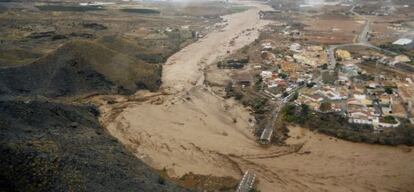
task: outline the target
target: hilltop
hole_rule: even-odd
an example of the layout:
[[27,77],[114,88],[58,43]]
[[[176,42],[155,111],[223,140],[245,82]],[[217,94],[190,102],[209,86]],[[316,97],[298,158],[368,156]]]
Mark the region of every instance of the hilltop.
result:
[[161,69],[159,66],[150,64],[136,58],[126,55],[90,41],[82,41],[79,40],[66,43],[51,53],[30,64],[14,67],[9,67],[0,69],[0,95],[42,95],[54,97],[63,96],[69,96],[81,94],[118,92],[123,93],[131,93],[140,89],[156,90],[160,84],[160,77]]

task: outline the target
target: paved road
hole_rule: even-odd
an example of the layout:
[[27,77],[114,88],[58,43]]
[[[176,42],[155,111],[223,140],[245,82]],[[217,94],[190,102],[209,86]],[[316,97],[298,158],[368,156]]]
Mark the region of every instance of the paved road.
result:
[[370,30],[370,25],[371,27],[372,22],[370,18],[366,17],[365,20],[365,24],[363,29],[359,35],[358,38],[358,42],[364,44],[369,44],[368,41],[368,34]]

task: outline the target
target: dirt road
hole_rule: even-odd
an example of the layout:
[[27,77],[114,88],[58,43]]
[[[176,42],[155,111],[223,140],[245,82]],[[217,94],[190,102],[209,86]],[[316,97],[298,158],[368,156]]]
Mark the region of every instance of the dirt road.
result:
[[[203,175],[230,176],[239,179],[246,169],[256,172],[259,180],[258,188],[263,192],[282,191],[409,191],[414,188],[414,166],[414,152],[407,152],[413,148],[406,149],[350,143],[314,133],[298,128],[291,128],[292,138],[288,141],[289,145],[263,148],[256,143],[252,133],[252,118],[249,111],[233,100],[225,100],[212,93],[203,83],[203,68],[213,63],[215,59],[252,42],[258,35],[258,30],[268,23],[259,19],[257,12],[271,8],[258,3],[242,2],[254,7],[247,11],[227,16],[228,26],[220,31],[216,31],[172,56],[168,61],[163,71],[163,90],[157,93],[139,92],[135,95],[127,98],[119,96],[115,104],[102,104],[100,108],[102,113],[101,121],[108,131],[146,163],[157,169],[165,169],[170,177],[179,177],[190,172]],[[234,46],[230,46],[230,40],[235,40]]]

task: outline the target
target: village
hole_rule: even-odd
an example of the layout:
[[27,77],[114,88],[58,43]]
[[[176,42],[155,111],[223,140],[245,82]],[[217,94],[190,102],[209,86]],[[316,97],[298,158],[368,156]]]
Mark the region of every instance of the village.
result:
[[[303,41],[306,32],[285,22],[281,22],[263,32],[270,35],[263,35],[255,45],[255,53],[260,55],[259,59],[246,52],[237,54],[229,59],[220,61],[216,66],[221,70],[233,70],[231,83],[227,86],[227,90],[238,90],[235,95],[236,99],[249,94],[269,101],[265,107],[270,117],[266,119],[267,123],[261,125],[260,129],[261,133],[257,135],[261,144],[270,144],[274,130],[273,126],[280,112],[284,106],[293,104],[298,107],[305,105],[314,113],[325,114],[335,114],[347,119],[348,123],[354,127],[360,127],[373,133],[378,133],[396,128],[405,123],[414,124],[413,111],[414,93],[412,55],[386,48],[393,47],[409,50],[414,46],[412,38],[397,38],[387,45],[379,47],[371,44],[370,40],[373,36],[371,20],[353,11],[359,5],[354,5],[350,11],[354,12],[354,16],[365,19],[362,29],[355,37],[352,43],[337,44],[329,45]],[[270,13],[261,13],[263,19]],[[395,27],[396,24],[389,24],[389,28]],[[281,13],[273,11],[273,15]]]
[[[286,103],[290,101],[299,106],[304,104],[309,106],[311,110],[321,113],[337,113],[347,118],[349,123],[370,126],[374,132],[381,132],[388,128],[394,128],[401,125],[401,120],[408,120],[414,124],[413,111],[414,93],[413,80],[411,76],[404,77],[381,73],[371,73],[359,67],[367,62],[375,62],[374,66],[381,65],[385,67],[394,68],[399,64],[406,64],[412,60],[406,55],[398,55],[394,57],[383,55],[373,55],[353,56],[349,51],[342,49],[335,50],[335,58],[338,63],[334,70],[328,69],[328,54],[324,46],[302,46],[297,43],[290,44],[289,49],[293,54],[289,55],[276,55],[271,52],[273,47],[271,42],[261,43],[261,52],[266,70],[262,65],[253,66],[254,70],[259,71],[259,76],[255,81],[261,83],[255,85],[252,79],[238,79],[233,83],[245,90],[247,86],[256,86],[258,95],[268,98],[278,105]],[[260,139],[266,143],[270,142],[270,131],[264,131]],[[235,68],[241,68],[243,62],[228,62]],[[398,44],[401,40],[397,40],[394,44]]]

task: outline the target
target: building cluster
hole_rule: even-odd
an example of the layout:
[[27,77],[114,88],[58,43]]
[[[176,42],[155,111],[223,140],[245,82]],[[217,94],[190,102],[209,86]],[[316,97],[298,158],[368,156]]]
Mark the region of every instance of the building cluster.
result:
[[303,91],[302,91],[295,102],[298,104],[307,104],[313,110],[324,113],[337,113],[347,117],[349,122],[353,124],[369,125],[380,131],[386,128],[396,127],[400,125],[400,119],[410,118],[414,113],[414,109],[412,105],[414,101],[414,85],[411,78],[399,79],[390,75],[375,74],[374,76],[361,69],[358,65],[365,60],[372,59],[377,56],[368,56],[363,58],[353,59],[348,52],[340,50],[336,52],[336,56],[340,62],[336,71],[320,69],[320,79],[314,78],[316,85]]
[[401,89],[398,87],[390,87],[379,84],[366,82],[359,84],[354,84],[350,86],[337,85],[317,85],[311,88],[301,92],[295,102],[297,105],[306,104],[315,111],[323,113],[337,113],[347,117],[349,122],[355,124],[361,124],[373,126],[377,130],[381,130],[384,128],[396,127],[400,125],[399,119],[411,116],[413,112],[412,104],[413,102],[413,98],[408,96],[410,94],[414,94],[414,89],[410,88],[406,85]]
[[380,64],[391,66],[393,67],[394,66],[397,64],[402,63],[407,63],[411,62],[411,60],[408,56],[404,55],[399,55],[392,57],[381,55],[375,55],[373,56],[363,56],[361,59],[365,61],[374,61]]
[[[271,40],[263,40],[259,46],[262,62],[253,66],[261,81],[255,81],[256,90],[258,94],[285,103],[293,97],[294,93],[298,93],[295,101],[296,105],[307,104],[312,110],[322,113],[335,113],[346,117],[349,123],[353,124],[366,125],[373,127],[375,131],[381,131],[386,128],[393,128],[401,125],[403,119],[410,119],[414,114],[413,102],[414,104],[414,88],[413,79],[408,77],[401,79],[392,75],[384,74],[379,74],[373,69],[361,68],[364,63],[370,63],[374,62],[374,66],[383,65],[394,66],[399,63],[406,63],[411,62],[410,58],[404,55],[399,55],[391,57],[379,54],[367,55],[354,58],[352,54],[345,49],[338,48],[331,52],[326,47],[313,45],[302,45],[298,43],[291,44],[282,48]],[[252,83],[253,76],[238,78],[244,88]],[[285,35],[294,36],[298,35],[295,30],[285,27]],[[411,44],[410,39],[401,39],[393,44]],[[332,65],[332,56],[335,60],[336,65]],[[229,64],[238,63],[230,61]],[[414,119],[410,120],[414,123]]]
[[[305,47],[297,43],[289,45],[290,55],[281,56],[272,54],[269,58],[269,63],[275,63],[273,58],[280,58],[275,61],[280,65],[277,70],[267,71],[261,71],[260,75],[263,81],[263,86],[266,92],[277,98],[282,96],[280,95],[303,85],[308,85],[300,93],[295,102],[297,105],[306,104],[315,111],[323,113],[337,113],[343,115],[348,119],[349,123],[372,126],[375,130],[380,131],[386,128],[391,128],[399,126],[401,124],[400,120],[412,117],[414,114],[413,106],[414,98],[414,85],[411,78],[400,79],[384,74],[375,74],[369,73],[358,66],[362,63],[369,61],[374,61],[378,64],[382,64],[393,66],[398,63],[403,63],[410,62],[410,58],[404,55],[400,55],[393,57],[388,57],[381,55],[363,56],[359,58],[353,58],[350,52],[346,50],[340,49],[335,49],[335,57],[339,63],[334,71],[322,66],[328,63],[328,57],[323,47],[319,46],[309,46]],[[296,66],[295,70],[290,70],[285,67],[292,65]]]
[[266,93],[272,96],[272,98],[278,98],[283,97],[288,95],[303,83],[296,81],[292,81],[286,73],[285,73],[280,69],[276,71],[261,71],[260,76],[262,80],[262,84],[263,86],[262,90]]

